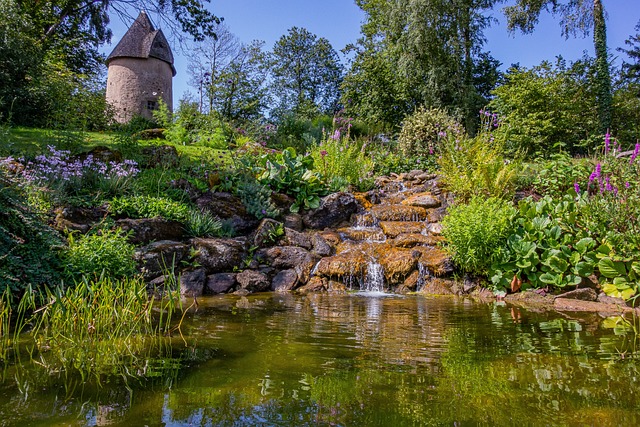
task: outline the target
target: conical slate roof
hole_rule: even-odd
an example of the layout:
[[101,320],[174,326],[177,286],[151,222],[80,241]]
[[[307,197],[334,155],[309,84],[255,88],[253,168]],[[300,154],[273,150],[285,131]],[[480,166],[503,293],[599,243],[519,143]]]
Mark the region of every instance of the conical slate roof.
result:
[[107,66],[111,60],[122,57],[139,58],[147,58],[151,57],[159,59],[170,64],[174,77],[176,73],[173,56],[168,42],[162,31],[155,29],[146,13],[142,11],[137,18],[111,53],[106,59]]

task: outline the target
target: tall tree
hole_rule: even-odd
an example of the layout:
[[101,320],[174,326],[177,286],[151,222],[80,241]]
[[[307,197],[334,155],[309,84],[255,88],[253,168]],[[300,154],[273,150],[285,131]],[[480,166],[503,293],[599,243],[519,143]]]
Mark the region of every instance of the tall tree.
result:
[[639,21],[635,28],[638,33],[629,37],[625,42],[625,44],[629,49],[618,48],[619,51],[626,53],[631,62],[623,61],[622,68],[622,72],[623,78],[627,79],[632,82],[640,84],[640,23]]
[[196,43],[193,47],[189,54],[188,72],[191,77],[189,84],[197,89],[200,97],[199,102],[199,107],[201,114],[206,108],[206,111],[212,111],[214,101],[217,95],[216,91],[217,87],[216,84],[224,70],[228,67],[233,58],[239,54],[241,45],[237,37],[231,32],[227,26],[222,23],[216,29],[216,37],[208,37],[204,40]]
[[605,15],[602,0],[516,0],[516,4],[503,8],[508,21],[508,28],[512,31],[518,29],[525,33],[532,32],[539,20],[540,15],[543,11],[547,11],[559,17],[563,35],[567,37],[579,34],[587,36],[592,29],[596,59],[596,65],[597,99],[600,127],[602,133],[606,132],[611,125],[612,91],[611,76],[608,58]]
[[[345,80],[343,99],[351,100],[350,109],[370,119],[380,115],[391,125],[397,125],[402,117],[420,105],[435,107],[445,107],[464,118],[467,128],[473,131],[477,111],[487,100],[481,96],[478,86],[478,77],[486,84],[488,79],[478,75],[478,71],[486,69],[478,64],[491,65],[496,61],[486,61],[488,54],[481,52],[484,41],[483,30],[491,23],[491,19],[484,13],[500,0],[404,0],[400,1],[380,0],[356,0],[367,16],[362,28],[362,37],[355,46],[350,46],[348,50],[355,53],[351,68]],[[389,103],[389,94],[393,99]]]
[[336,108],[338,99],[339,87],[342,75],[342,69],[337,52],[333,48],[328,40],[311,33],[304,28],[292,27],[287,34],[282,36],[275,44],[271,53],[271,63],[272,83],[274,94],[280,99],[280,104],[292,106],[292,110],[294,114],[305,116],[315,115],[318,111],[327,112],[333,112]]

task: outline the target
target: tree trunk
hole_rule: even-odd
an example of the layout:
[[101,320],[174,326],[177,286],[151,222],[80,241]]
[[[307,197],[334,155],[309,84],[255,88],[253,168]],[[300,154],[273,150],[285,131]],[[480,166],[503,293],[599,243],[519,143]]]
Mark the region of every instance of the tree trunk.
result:
[[600,130],[602,134],[606,133],[611,125],[612,92],[611,83],[611,78],[608,57],[606,35],[606,26],[603,8],[601,0],[594,0],[594,7],[593,11],[594,23],[594,40],[596,59],[596,79],[597,87],[596,89]]

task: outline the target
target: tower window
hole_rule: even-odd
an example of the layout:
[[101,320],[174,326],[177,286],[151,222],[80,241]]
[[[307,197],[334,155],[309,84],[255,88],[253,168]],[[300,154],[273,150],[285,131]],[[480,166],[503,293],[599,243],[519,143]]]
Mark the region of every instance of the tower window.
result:
[[148,102],[147,100],[147,107],[146,105],[147,110],[157,110],[158,108],[157,101],[153,100],[149,100]]

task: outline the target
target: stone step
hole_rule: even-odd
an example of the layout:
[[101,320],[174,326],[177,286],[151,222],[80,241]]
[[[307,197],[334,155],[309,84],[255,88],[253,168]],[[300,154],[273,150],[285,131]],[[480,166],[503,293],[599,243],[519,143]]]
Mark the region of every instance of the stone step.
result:
[[371,208],[372,215],[379,221],[423,221],[427,219],[428,213],[425,208],[414,206],[410,206],[399,204],[392,205],[377,205]]
[[379,224],[381,228],[385,234],[388,238],[395,238],[402,234],[420,234],[426,230],[427,224],[423,222],[399,221],[384,221]]
[[336,230],[341,236],[343,240],[349,240],[359,242],[382,242],[386,240],[386,236],[383,232],[381,228],[377,227],[351,227],[347,228],[343,228]]

